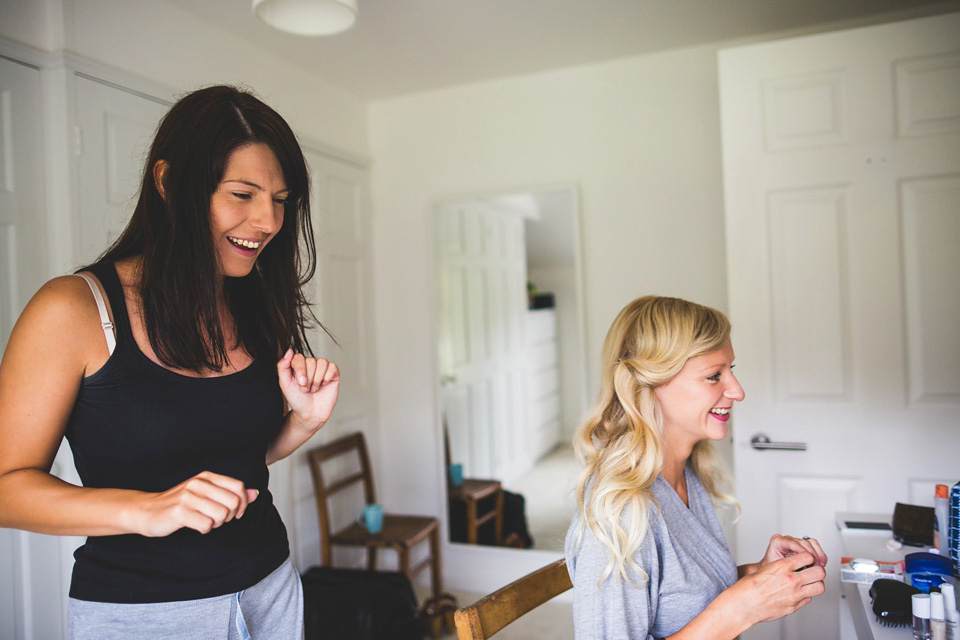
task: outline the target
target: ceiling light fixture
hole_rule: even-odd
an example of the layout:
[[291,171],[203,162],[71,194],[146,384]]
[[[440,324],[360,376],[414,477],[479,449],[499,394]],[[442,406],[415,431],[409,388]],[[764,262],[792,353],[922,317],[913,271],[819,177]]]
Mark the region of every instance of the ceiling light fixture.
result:
[[279,30],[299,35],[312,36],[332,35],[349,29],[355,22],[357,15],[357,0],[253,0],[252,10],[262,21]]

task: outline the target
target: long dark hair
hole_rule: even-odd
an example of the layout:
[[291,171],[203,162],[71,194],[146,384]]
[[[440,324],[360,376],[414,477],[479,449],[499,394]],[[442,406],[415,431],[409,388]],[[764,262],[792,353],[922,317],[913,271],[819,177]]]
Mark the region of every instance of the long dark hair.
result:
[[[162,119],[146,160],[138,201],[126,229],[98,260],[109,262],[140,255],[139,292],[148,339],[158,359],[167,366],[195,371],[222,369],[229,359],[218,311],[218,262],[210,225],[210,200],[222,179],[229,156],[239,148],[256,143],[265,143],[274,152],[289,190],[282,227],[258,257],[255,268],[244,278],[224,278],[223,297],[235,321],[238,343],[253,357],[279,358],[288,347],[312,355],[305,330],[317,323],[302,289],[315,273],[316,252],[310,216],[308,170],[294,132],[278,113],[250,93],[231,86],[213,86],[192,92],[178,101]],[[166,162],[162,196],[155,183],[153,168],[160,159]]]

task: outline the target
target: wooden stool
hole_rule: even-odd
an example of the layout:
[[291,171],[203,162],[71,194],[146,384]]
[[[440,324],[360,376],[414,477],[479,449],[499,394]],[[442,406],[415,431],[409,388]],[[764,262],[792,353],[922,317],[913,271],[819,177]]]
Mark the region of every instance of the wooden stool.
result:
[[[494,538],[495,544],[500,544],[502,539],[503,517],[503,490],[500,482],[495,480],[471,479],[464,479],[459,487],[449,484],[449,499],[462,501],[465,505],[466,513],[467,541],[471,544],[477,544],[479,527],[493,519],[495,531]],[[494,501],[494,507],[478,517],[478,503],[483,500],[491,497]]]
[[[503,492],[501,482],[496,480],[464,478],[459,486],[452,484],[450,470],[451,461],[449,435],[445,419],[443,425],[444,451],[444,457],[448,494],[448,504],[452,505],[454,501],[464,502],[466,513],[466,523],[467,541],[471,544],[477,544],[479,527],[492,519],[495,520],[494,544],[499,545],[502,541],[503,517]],[[478,518],[478,502],[495,495],[494,507]]]

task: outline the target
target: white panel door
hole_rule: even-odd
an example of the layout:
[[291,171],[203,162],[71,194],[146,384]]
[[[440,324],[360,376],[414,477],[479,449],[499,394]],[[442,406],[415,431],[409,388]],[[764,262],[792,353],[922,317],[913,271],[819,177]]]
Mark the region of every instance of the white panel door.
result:
[[366,206],[368,173],[366,169],[332,159],[327,155],[307,147],[303,151],[310,167],[312,182],[311,203],[315,238],[318,255],[317,273],[312,283],[311,296],[315,313],[337,342],[318,329],[310,334],[311,344],[317,353],[337,362],[341,370],[342,382],[336,415],[339,420],[358,415],[370,418],[372,336],[367,321],[370,314],[370,289],[368,269],[370,261],[370,244],[369,221]]
[[[831,557],[826,595],[783,621],[761,624],[743,639],[838,638],[840,543],[834,524],[835,511],[892,512],[895,501],[932,504],[933,483],[960,481],[960,251],[960,20],[960,14],[945,16],[724,50],[720,55],[720,73],[730,309],[739,376],[747,397],[735,410],[734,444],[737,490],[744,512],[737,528],[738,562],[757,561],[772,532],[819,537]],[[774,441],[807,442],[808,451],[758,450],[750,446],[752,436],[762,433]]]
[[76,266],[92,263],[120,234],[135,206],[145,161],[158,123],[167,108],[162,101],[77,76],[75,81],[76,95],[76,138],[78,161],[79,210],[75,226]]
[[441,400],[449,435],[453,461],[463,463],[467,476],[493,478],[508,482],[531,461],[532,443],[526,423],[524,316],[526,308],[526,265],[523,223],[518,215],[478,203],[458,203],[440,207],[436,217],[437,232],[440,318]]
[[[133,210],[139,189],[140,178],[148,148],[158,123],[166,109],[160,99],[152,99],[80,76],[74,76],[75,106],[74,154],[78,187],[77,211],[73,218],[74,256],[63,256],[62,263],[75,267],[93,262],[121,232]],[[62,585],[62,594],[46,594],[37,602],[42,607],[64,606],[73,564],[73,551],[84,542],[82,537],[62,536],[55,539],[59,548],[59,574]],[[74,466],[69,446],[64,439],[50,472],[78,486],[81,482]],[[33,567],[33,580],[48,573],[43,567]]]
[[43,203],[43,159],[41,155],[43,137],[40,114],[40,75],[38,70],[0,57],[0,292],[0,354],[4,350],[8,336],[23,307],[46,279],[45,211]]
[[[370,249],[369,216],[367,204],[369,172],[365,167],[332,158],[329,154],[305,144],[303,150],[310,170],[312,222],[318,256],[317,272],[309,287],[308,298],[318,319],[329,330],[336,342],[318,328],[309,332],[308,338],[315,354],[337,362],[341,372],[340,396],[331,420],[310,443],[271,469],[271,489],[290,532],[293,558],[299,568],[304,569],[320,563],[320,536],[312,481],[305,453],[310,447],[357,430],[366,430],[371,454],[375,460],[379,450],[376,440],[370,440],[370,426],[376,423],[377,411],[370,399],[376,397],[372,379],[374,368],[372,348],[374,340],[368,320],[371,316]],[[335,561],[350,564],[362,557],[348,550],[334,549]],[[331,508],[334,522],[344,522],[357,514],[348,513],[334,502]],[[292,478],[289,488],[283,478]]]

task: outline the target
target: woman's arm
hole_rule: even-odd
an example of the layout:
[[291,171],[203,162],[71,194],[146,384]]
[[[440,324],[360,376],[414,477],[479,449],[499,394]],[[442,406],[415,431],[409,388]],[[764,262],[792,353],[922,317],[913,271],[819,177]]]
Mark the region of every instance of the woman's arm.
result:
[[246,490],[240,481],[204,471],[167,492],[156,494],[125,490],[83,488],[65,482],[49,473],[84,376],[99,369],[109,357],[94,299],[86,283],[78,277],[61,277],[48,282],[30,301],[13,329],[0,365],[0,526],[51,534],[76,535],[106,535],[130,533],[166,535],[184,526],[205,532],[243,513],[249,501],[256,498],[255,490]]
[[760,622],[777,619],[796,611],[824,592],[825,569],[817,563],[816,555],[803,551],[790,556],[767,563],[722,592],[704,610],[682,629],[668,638],[675,640],[695,640],[708,637],[717,640],[732,640],[744,631]]
[[307,358],[289,349],[277,364],[279,383],[286,402],[290,409],[285,416],[280,431],[267,451],[266,462],[270,464],[291,454],[317,432],[328,420],[338,400],[340,377],[337,365],[322,358]]

